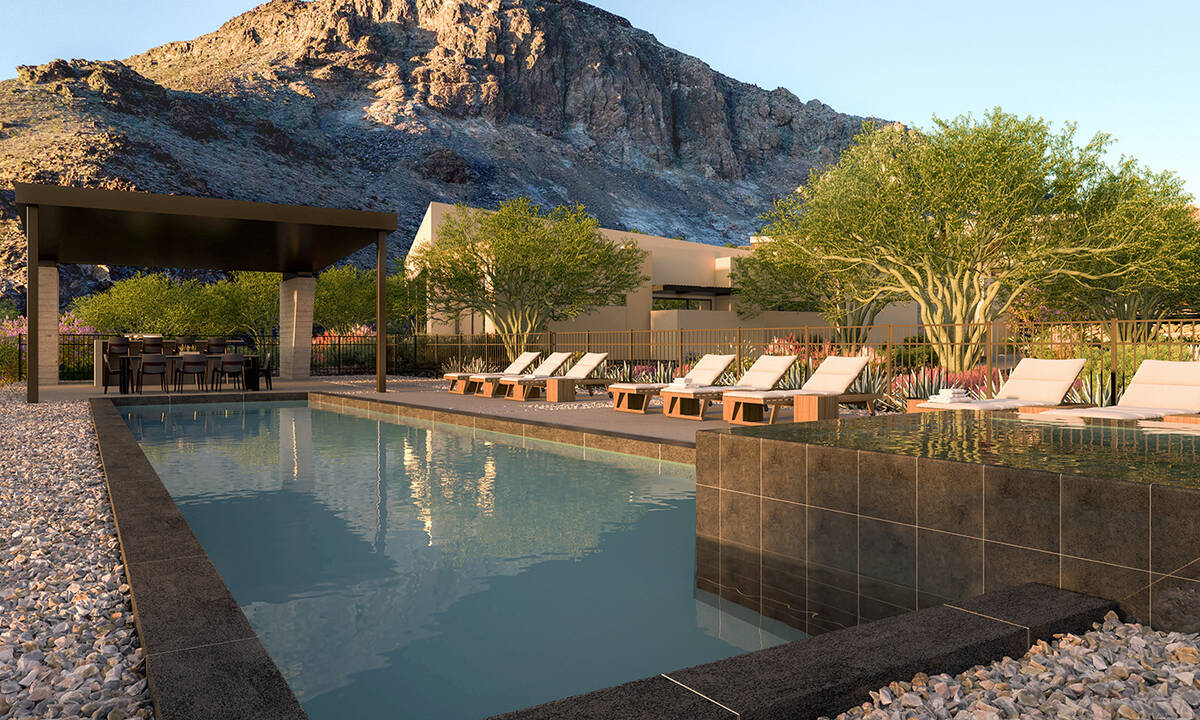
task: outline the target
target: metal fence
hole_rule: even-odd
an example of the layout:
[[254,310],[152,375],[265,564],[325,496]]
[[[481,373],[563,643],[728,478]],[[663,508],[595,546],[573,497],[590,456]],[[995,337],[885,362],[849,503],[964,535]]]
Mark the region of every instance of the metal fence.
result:
[[[524,341],[527,350],[608,353],[607,376],[616,379],[665,378],[683,370],[708,352],[736,355],[728,380],[732,381],[761,354],[795,354],[801,359],[782,383],[784,387],[799,385],[826,355],[868,355],[873,359],[855,389],[915,398],[953,384],[985,397],[995,392],[1010,369],[1022,358],[1084,358],[1088,362],[1070,397],[1075,401],[1113,404],[1143,359],[1200,360],[1200,321],[1188,320],[961,324],[940,326],[882,325],[867,327],[815,327],[549,332],[530,334]],[[389,335],[387,339],[387,372],[429,374],[449,368],[494,369],[508,364],[509,352],[498,334],[475,335]],[[312,375],[370,374],[375,370],[376,345],[374,335],[318,335],[313,339]],[[92,379],[96,335],[61,335],[59,342],[60,381]],[[28,356],[26,336],[0,338],[0,383],[24,378]],[[242,352],[271,353],[273,367],[278,367],[278,341],[258,349],[248,344],[245,338],[227,338]]]

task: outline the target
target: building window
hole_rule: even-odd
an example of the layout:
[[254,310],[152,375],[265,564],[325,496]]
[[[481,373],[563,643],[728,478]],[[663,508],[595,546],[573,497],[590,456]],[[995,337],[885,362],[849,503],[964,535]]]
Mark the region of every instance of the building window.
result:
[[670,297],[655,297],[653,300],[652,310],[712,310],[712,299],[706,299],[686,298]]

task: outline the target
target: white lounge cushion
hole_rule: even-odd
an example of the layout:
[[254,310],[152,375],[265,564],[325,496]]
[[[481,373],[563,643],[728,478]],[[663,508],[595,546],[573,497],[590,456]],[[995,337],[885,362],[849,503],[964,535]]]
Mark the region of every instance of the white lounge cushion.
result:
[[564,363],[570,358],[571,353],[565,352],[556,352],[548,356],[539,366],[529,373],[515,373],[511,374],[497,373],[471,374],[470,379],[477,382],[492,382],[507,378],[528,376],[547,377],[552,375],[559,370]]
[[759,357],[737,382],[736,386],[756,390],[769,390],[773,388],[796,360],[798,356],[794,355],[778,356],[764,355]]
[[1142,362],[1118,402],[1116,407],[1149,408],[1176,408],[1170,414],[1200,413],[1200,362],[1148,360]]
[[996,399],[1008,399],[1026,401],[1021,404],[1031,405],[1042,403],[1053,405],[1060,404],[1078,377],[1086,363],[1086,359],[1065,359],[1061,360],[1025,358],[1018,363],[996,395]]
[[1156,419],[1168,415],[1190,414],[1196,411],[1187,409],[1125,406],[1118,405],[1113,407],[1062,409],[1048,411],[1038,414],[1038,418],[1056,419],[1061,418],[1085,418],[1127,420]]
[[713,385],[735,359],[735,355],[723,355],[707,354],[698,361],[684,377],[693,384],[702,386]]
[[811,391],[803,389],[796,390],[772,390],[768,391],[736,390],[725,392],[724,397],[728,399],[747,400],[763,403],[775,403],[791,401],[795,397],[801,395],[836,396],[843,394],[838,392]]
[[868,363],[871,358],[864,356],[855,356],[849,357],[829,356],[824,359],[813,374],[800,389],[815,394],[838,395],[844,394]]
[[609,386],[609,390],[617,390],[632,393],[638,393],[642,394],[651,393],[655,393],[663,389],[673,387],[665,383],[615,383]]
[[563,374],[563,377],[570,378],[583,379],[588,377],[599,368],[602,363],[606,360],[608,353],[587,353],[571,368],[567,372]]
[[985,410],[990,411],[1013,410],[1018,409],[1023,406],[1055,406],[1058,402],[1027,401],[1019,399],[1009,399],[997,398],[993,399],[975,400],[951,403],[927,402],[917,406],[926,409],[951,410]]
[[753,391],[757,388],[736,385],[734,386],[693,386],[689,387],[681,386],[670,386],[663,388],[662,392],[689,397],[706,396],[718,397],[727,392],[737,390]]
[[667,388],[696,387],[711,386],[725,371],[735,358],[735,355],[723,355],[707,354],[700,359],[684,377],[691,381],[691,385],[686,386],[664,383],[615,383],[609,386],[610,390],[622,391],[630,393],[652,394]]

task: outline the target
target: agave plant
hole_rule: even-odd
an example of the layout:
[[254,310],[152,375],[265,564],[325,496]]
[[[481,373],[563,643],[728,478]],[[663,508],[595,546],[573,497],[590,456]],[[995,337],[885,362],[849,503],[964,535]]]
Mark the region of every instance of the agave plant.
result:
[[492,372],[499,369],[488,362],[484,357],[477,356],[469,358],[451,358],[442,362],[441,369],[443,373],[481,373]]
[[1093,369],[1083,373],[1068,393],[1065,401],[1074,404],[1090,404],[1101,406],[1109,404],[1113,386],[1111,372],[1103,370]]

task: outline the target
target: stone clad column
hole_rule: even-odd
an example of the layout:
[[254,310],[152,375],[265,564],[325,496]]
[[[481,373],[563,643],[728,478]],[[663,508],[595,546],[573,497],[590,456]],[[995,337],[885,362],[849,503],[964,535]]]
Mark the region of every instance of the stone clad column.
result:
[[59,381],[59,277],[57,265],[38,265],[37,307],[38,319],[37,336],[38,348],[38,381],[40,385],[56,385]]
[[284,380],[309,379],[311,372],[312,332],[315,285],[315,278],[310,274],[284,274],[280,289],[280,354],[279,358],[280,378]]

